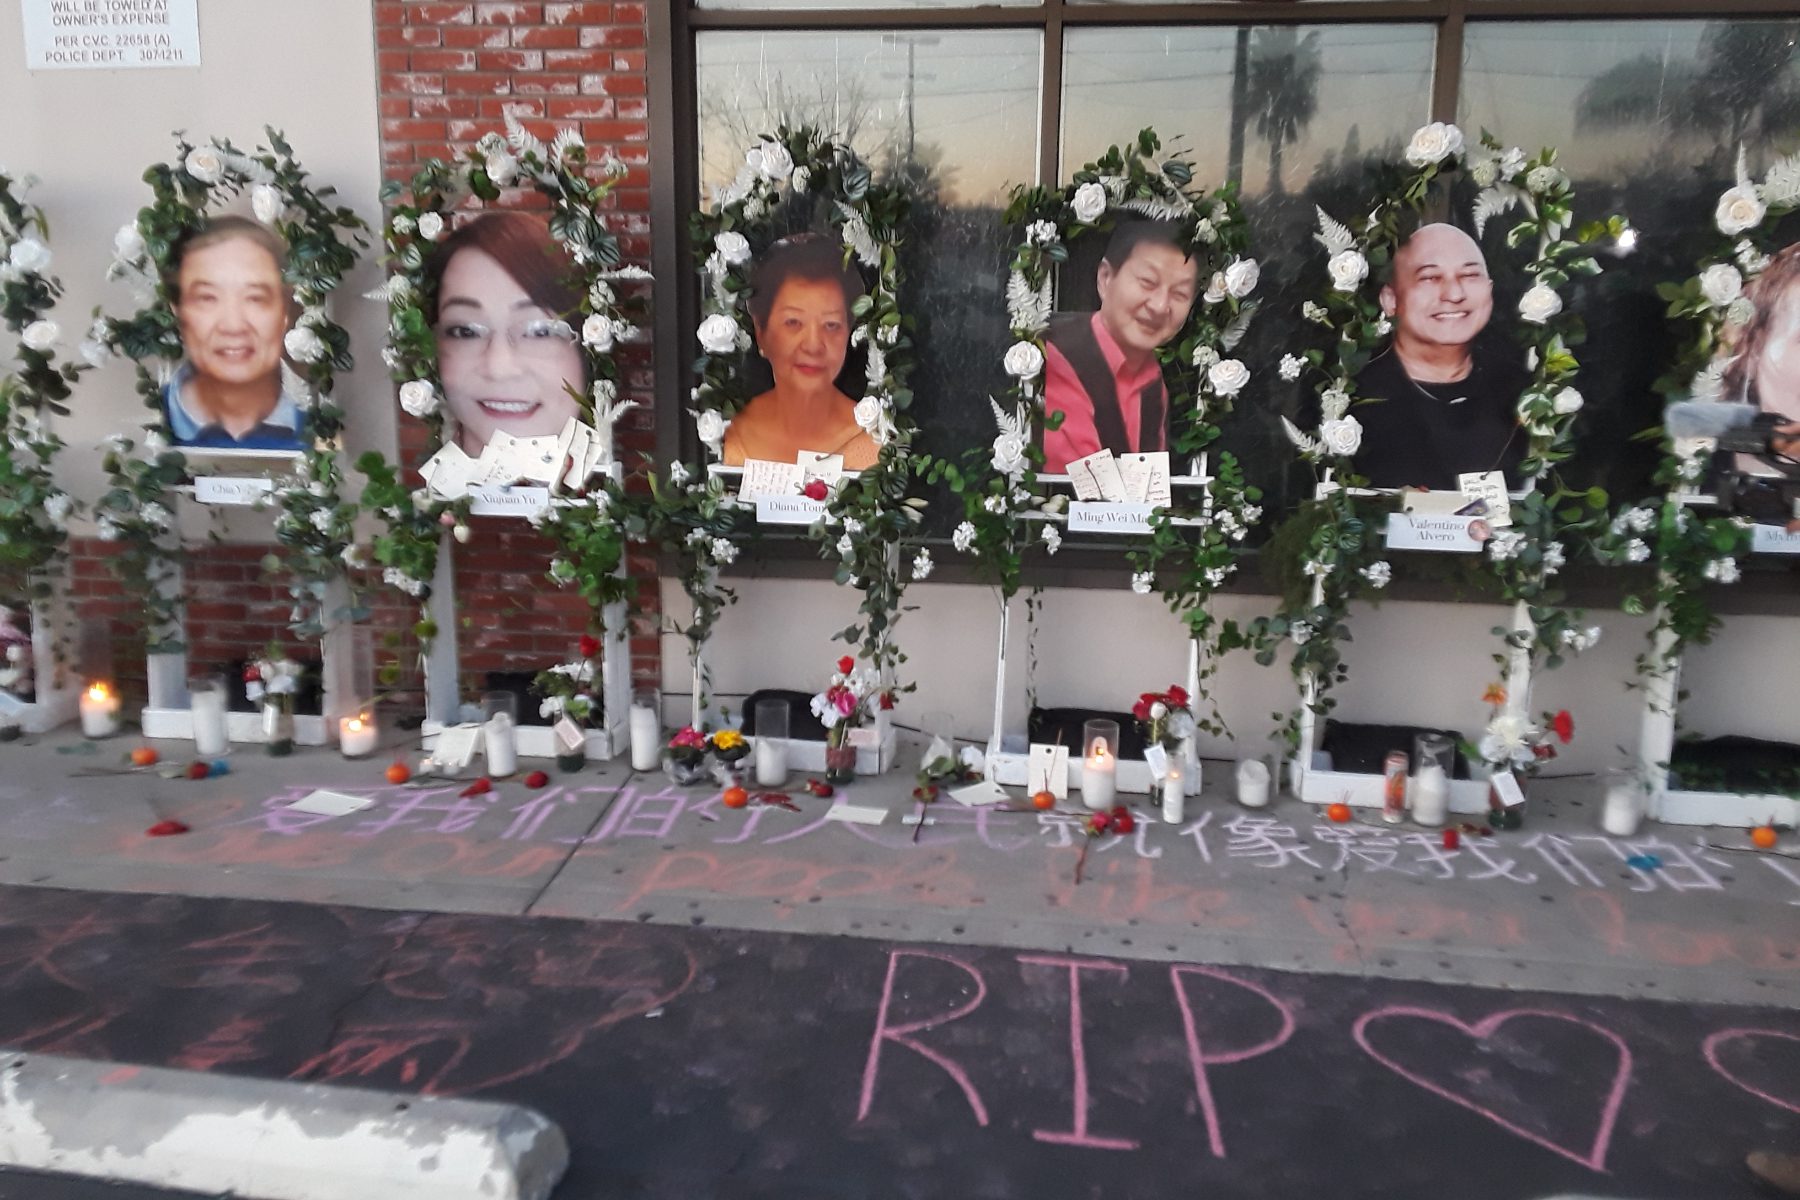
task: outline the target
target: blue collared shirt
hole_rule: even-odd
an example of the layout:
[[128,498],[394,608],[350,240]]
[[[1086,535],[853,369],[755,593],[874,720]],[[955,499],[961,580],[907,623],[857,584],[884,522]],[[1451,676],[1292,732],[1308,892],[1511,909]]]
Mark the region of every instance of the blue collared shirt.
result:
[[305,448],[306,424],[305,414],[293,397],[284,388],[274,409],[256,427],[235,438],[216,421],[209,421],[188,407],[183,389],[194,377],[193,365],[185,360],[163,390],[163,404],[173,444],[178,447],[283,451],[300,451]]

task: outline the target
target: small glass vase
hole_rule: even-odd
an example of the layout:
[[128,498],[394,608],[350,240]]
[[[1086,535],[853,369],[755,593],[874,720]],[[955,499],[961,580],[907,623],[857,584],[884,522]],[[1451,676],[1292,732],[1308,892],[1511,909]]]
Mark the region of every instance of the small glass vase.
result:
[[746,758],[727,759],[714,757],[710,765],[710,773],[713,781],[723,788],[743,786],[747,774],[746,767]]
[[294,715],[279,703],[265,702],[262,706],[261,719],[266,751],[269,756],[281,757],[291,755],[294,750]]
[[831,730],[828,737],[825,755],[826,766],[825,781],[835,786],[844,786],[854,782],[856,775],[857,751],[855,746],[848,744],[844,729],[840,726]]
[[662,768],[665,775],[674,785],[685,787],[690,787],[706,782],[709,778],[709,771],[707,761],[703,756],[691,759],[681,758],[666,753],[662,758]]

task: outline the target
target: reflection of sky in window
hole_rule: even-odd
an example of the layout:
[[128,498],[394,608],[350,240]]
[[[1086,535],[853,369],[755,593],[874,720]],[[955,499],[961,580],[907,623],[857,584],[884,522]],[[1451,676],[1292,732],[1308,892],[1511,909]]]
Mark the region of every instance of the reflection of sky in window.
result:
[[895,33],[768,32],[704,32],[697,41],[701,184],[705,190],[730,180],[757,134],[772,131],[784,119],[849,137],[853,148],[879,168],[908,143],[908,86],[911,90],[911,137],[920,157],[938,165],[942,199],[949,204],[1000,203],[1009,185],[1035,177],[1041,37],[1037,31],[942,30]]
[[[1632,21],[1617,22],[1471,23],[1466,29],[1465,62],[1459,120],[1472,129],[1486,126],[1508,142],[1529,149],[1555,145],[1566,168],[1592,176],[1607,176],[1646,163],[1685,163],[1703,160],[1719,146],[1719,134],[1695,128],[1688,120],[1696,105],[1687,85],[1701,57],[1703,38],[1714,24],[1698,21]],[[1641,59],[1633,81],[1613,89],[1613,96],[1636,95],[1644,119],[1610,124],[1583,119],[1582,94],[1599,78]],[[1790,88],[1800,81],[1800,69],[1791,61],[1784,75]],[[1778,149],[1791,150],[1800,128],[1790,128]],[[1772,37],[1779,26],[1771,22],[1742,22],[1746,26],[1762,25]]]
[[[1077,29],[1067,33],[1062,151],[1063,175],[1151,125],[1165,141],[1187,149],[1201,182],[1220,182],[1226,173],[1233,71],[1238,31],[1233,27]],[[1290,189],[1302,185],[1324,155],[1342,150],[1353,129],[1365,152],[1387,139],[1405,137],[1429,116],[1434,30],[1418,25],[1302,26],[1299,36],[1317,31],[1320,66],[1315,113],[1284,151],[1283,177]],[[1250,119],[1245,133],[1245,191],[1255,194],[1267,187],[1269,148]]]

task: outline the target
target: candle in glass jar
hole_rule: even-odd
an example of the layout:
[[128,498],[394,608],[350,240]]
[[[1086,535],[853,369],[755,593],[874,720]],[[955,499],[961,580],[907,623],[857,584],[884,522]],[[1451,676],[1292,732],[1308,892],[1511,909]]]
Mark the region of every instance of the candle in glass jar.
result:
[[1186,795],[1183,772],[1179,761],[1171,757],[1161,785],[1161,816],[1164,823],[1179,824],[1184,820]]
[[659,715],[656,709],[648,705],[634,703],[629,713],[629,732],[632,766],[634,770],[643,771],[656,769],[660,762],[662,747]]
[[196,753],[199,757],[209,759],[229,751],[229,741],[224,690],[222,685],[209,685],[193,687],[190,692],[190,710]]
[[378,735],[377,725],[371,715],[359,713],[339,719],[340,751],[347,758],[362,758],[376,750]]
[[755,774],[757,785],[764,787],[777,787],[786,783],[788,774],[787,749],[784,739],[758,736],[755,745]]
[[504,777],[515,773],[517,765],[516,747],[514,740],[514,722],[508,714],[501,712],[493,715],[484,725],[484,748],[488,775],[495,777]]
[[1448,778],[1442,766],[1436,760],[1427,760],[1420,767],[1414,779],[1412,802],[1412,816],[1417,823],[1429,826],[1442,825],[1446,819],[1449,790]]
[[1246,807],[1259,808],[1267,806],[1270,796],[1271,775],[1267,764],[1259,759],[1247,759],[1240,762],[1237,769],[1237,787],[1239,803]]
[[1113,806],[1116,794],[1116,760],[1104,741],[1096,741],[1083,761],[1082,780],[1083,803],[1086,807],[1095,811],[1107,811]]
[[91,738],[103,738],[117,734],[119,727],[119,700],[107,683],[98,681],[91,684],[82,694],[79,701],[80,720],[84,736]]

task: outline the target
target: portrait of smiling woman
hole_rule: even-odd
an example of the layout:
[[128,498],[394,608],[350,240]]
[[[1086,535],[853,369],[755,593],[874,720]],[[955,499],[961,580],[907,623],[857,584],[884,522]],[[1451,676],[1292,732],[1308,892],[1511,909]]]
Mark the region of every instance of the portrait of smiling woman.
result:
[[755,271],[749,303],[758,354],[767,360],[774,386],[755,396],[731,422],[724,440],[724,463],[739,467],[748,459],[793,462],[801,451],[843,455],[845,469],[860,470],[876,464],[880,449],[854,419],[854,401],[837,385],[848,355],[852,306],[866,291],[859,273],[845,262],[842,246],[821,235],[803,233],[772,244]]
[[306,423],[303,410],[284,390],[281,370],[285,336],[292,324],[293,298],[284,278],[287,248],[280,237],[256,221],[236,216],[219,216],[188,238],[178,249],[169,283],[184,359],[163,391],[163,403],[172,443],[186,449],[300,452]]
[[568,419],[581,413],[578,395],[586,391],[585,364],[570,318],[582,300],[576,268],[541,219],[524,213],[500,212],[481,215],[444,239],[426,279],[437,345],[441,388],[460,449],[477,457],[498,430],[522,438],[558,435]]

